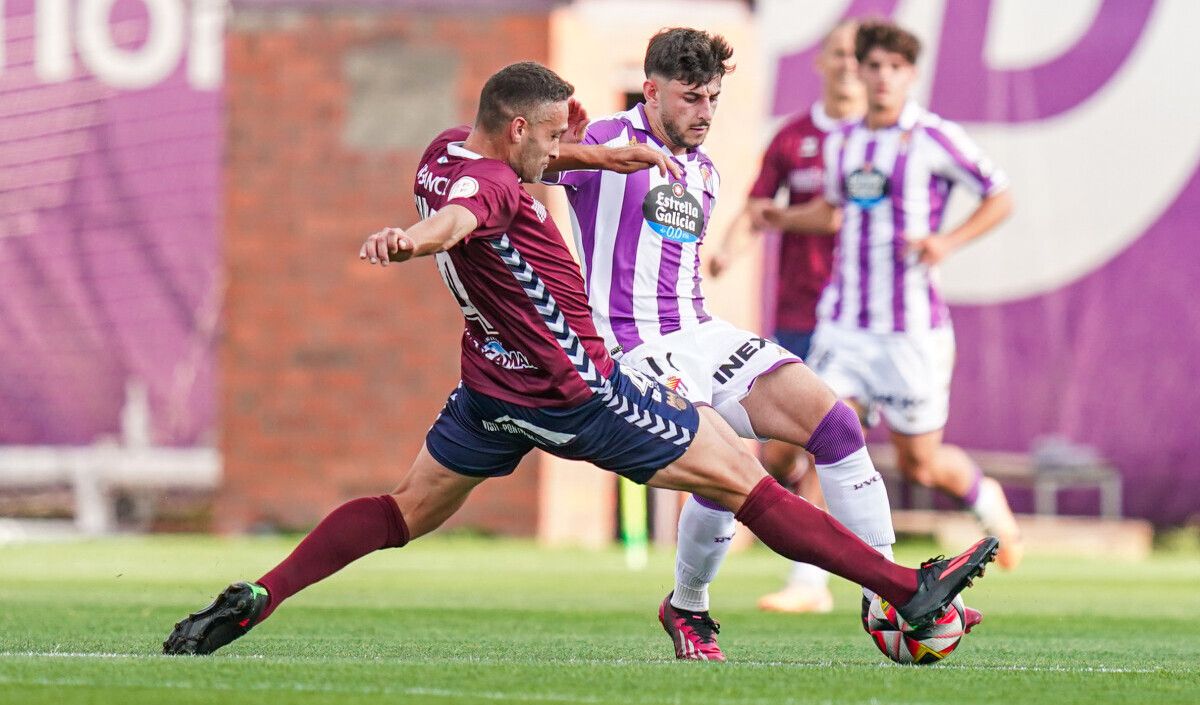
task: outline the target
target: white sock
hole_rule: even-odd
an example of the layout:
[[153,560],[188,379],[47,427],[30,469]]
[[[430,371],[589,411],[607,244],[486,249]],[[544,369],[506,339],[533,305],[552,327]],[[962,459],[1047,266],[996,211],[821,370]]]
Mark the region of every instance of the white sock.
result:
[[694,611],[707,611],[709,606],[708,586],[714,579],[730,547],[737,523],[732,512],[705,507],[698,503],[695,497],[688,497],[679,516],[676,564],[676,581],[671,603],[676,608]]
[[[886,487],[882,478],[874,467],[865,446],[835,463],[816,466],[825,501],[831,515],[862,539],[890,560],[894,559],[892,546],[895,542],[895,537]],[[874,594],[864,588],[864,594],[870,598]]]
[[829,573],[819,567],[805,563],[794,563],[787,582],[788,588],[802,586],[814,588],[819,588],[827,586],[829,581]]

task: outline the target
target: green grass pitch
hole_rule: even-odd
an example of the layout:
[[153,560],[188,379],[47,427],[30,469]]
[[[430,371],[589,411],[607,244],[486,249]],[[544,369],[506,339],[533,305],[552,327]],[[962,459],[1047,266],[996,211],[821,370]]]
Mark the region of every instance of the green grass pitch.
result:
[[[655,552],[645,572],[627,572],[619,551],[541,550],[526,542],[457,537],[423,539],[408,548],[375,554],[294,598],[253,633],[211,657],[162,657],[159,645],[175,620],[203,605],[229,581],[256,577],[291,549],[294,539],[225,539],[201,537],[151,537],[46,545],[0,546],[0,703],[43,704],[330,703],[614,703],[618,705],[844,703],[881,704],[1200,703],[1200,556],[1177,553],[1134,565],[1093,559],[1031,558],[1013,575],[994,569],[966,595],[987,617],[948,660],[934,667],[899,667],[886,662],[858,626],[856,590],[836,580],[837,610],[828,616],[781,616],[756,613],[755,597],[778,586],[785,564],[762,548],[731,556],[712,594],[728,664],[678,663],[656,620],[657,605],[670,586],[672,555]],[[902,544],[898,558],[911,564],[930,555],[929,546]]]

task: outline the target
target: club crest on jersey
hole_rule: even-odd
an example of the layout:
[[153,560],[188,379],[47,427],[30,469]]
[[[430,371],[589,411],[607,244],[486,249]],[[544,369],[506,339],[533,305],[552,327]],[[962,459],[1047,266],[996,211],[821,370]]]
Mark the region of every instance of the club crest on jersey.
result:
[[886,175],[867,164],[846,176],[844,185],[848,200],[863,209],[868,209],[877,205],[890,194],[890,182]]
[[712,180],[713,172],[711,167],[706,163],[700,165],[699,169],[702,179],[704,189],[710,193],[713,191]]
[[703,210],[698,200],[688,192],[682,183],[677,182],[670,185],[660,185],[650,190],[643,201],[643,215],[651,230],[665,239],[675,242],[684,243],[698,242],[703,232],[705,223]]
[[805,158],[810,158],[816,156],[819,150],[819,141],[817,137],[811,135],[803,137],[800,144],[799,153],[800,157]]
[[515,370],[536,369],[521,351],[508,351],[498,340],[492,339],[480,346],[480,351],[489,361],[506,370]]

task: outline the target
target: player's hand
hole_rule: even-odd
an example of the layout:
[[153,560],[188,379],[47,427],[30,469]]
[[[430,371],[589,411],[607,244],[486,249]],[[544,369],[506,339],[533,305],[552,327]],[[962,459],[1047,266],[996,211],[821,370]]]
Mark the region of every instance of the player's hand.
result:
[[364,262],[386,266],[390,261],[401,262],[408,260],[413,256],[413,243],[405,234],[404,230],[399,228],[386,228],[369,236],[360,249],[359,258]]
[[752,202],[747,205],[746,211],[749,217],[751,229],[757,232],[761,232],[772,228],[765,216],[765,212],[769,209],[774,208],[770,203]]
[[916,236],[908,236],[909,242],[909,252],[915,255],[920,263],[929,266],[937,265],[949,255],[953,248],[949,241],[945,237],[929,235],[918,235]]
[[762,209],[760,213],[761,221],[767,228],[772,228],[782,230],[787,218],[787,209],[772,205],[768,205]]
[[649,168],[657,168],[660,175],[665,177],[669,172],[677,179],[681,178],[683,174],[681,167],[672,159],[659,150],[644,144],[636,144],[611,148],[607,154],[608,160],[605,170],[626,174]]
[[718,250],[710,259],[708,265],[710,274],[715,278],[720,277],[722,273],[728,269],[732,258],[726,252]]
[[561,136],[561,143],[574,144],[581,142],[585,135],[589,122],[588,114],[580,101],[571,97],[568,101],[568,124],[567,131]]

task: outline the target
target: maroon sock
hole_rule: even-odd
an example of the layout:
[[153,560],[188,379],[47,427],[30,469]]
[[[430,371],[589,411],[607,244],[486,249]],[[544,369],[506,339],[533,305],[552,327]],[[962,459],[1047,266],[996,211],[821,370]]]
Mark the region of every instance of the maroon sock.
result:
[[353,499],[333,510],[309,533],[287,558],[256,582],[268,590],[269,601],[256,623],[261,623],[286,599],[302,589],[331,575],[358,558],[380,549],[405,546],[409,539],[408,528],[395,502],[390,495]]
[[760,480],[735,516],[772,550],[794,561],[809,563],[868,588],[893,604],[903,605],[914,595],[917,587],[916,571],[893,563],[860,539],[830,515],[789,492],[770,476]]

